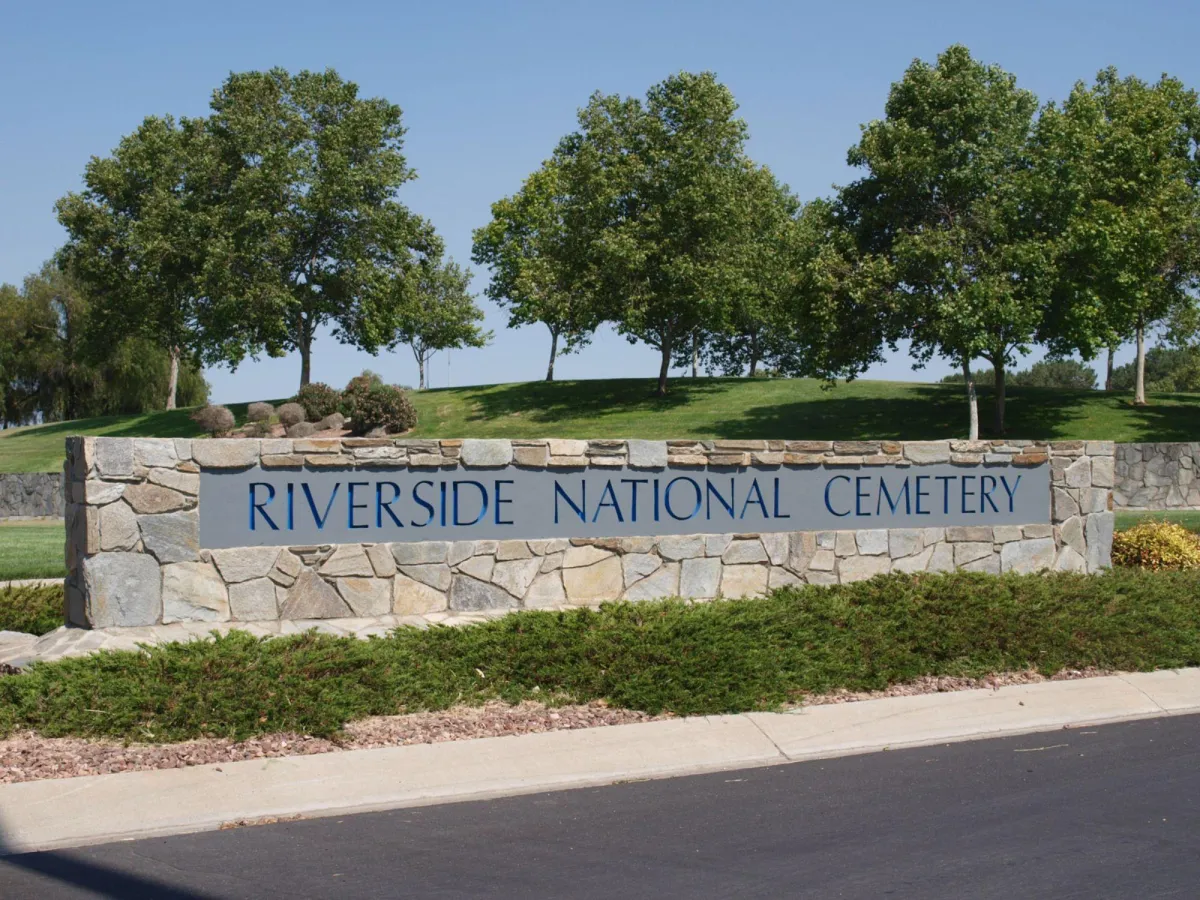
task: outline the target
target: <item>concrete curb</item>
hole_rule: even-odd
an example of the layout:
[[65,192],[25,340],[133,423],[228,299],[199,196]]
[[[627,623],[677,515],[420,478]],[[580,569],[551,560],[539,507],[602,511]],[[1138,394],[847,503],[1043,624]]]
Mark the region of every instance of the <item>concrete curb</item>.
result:
[[921,695],[808,708],[794,713],[702,717],[581,730],[239,762],[194,767],[0,785],[0,842],[4,854],[216,829],[230,822],[292,816],[314,817],[487,798],[777,764],[905,747],[1200,712],[1200,668],[937,694]]

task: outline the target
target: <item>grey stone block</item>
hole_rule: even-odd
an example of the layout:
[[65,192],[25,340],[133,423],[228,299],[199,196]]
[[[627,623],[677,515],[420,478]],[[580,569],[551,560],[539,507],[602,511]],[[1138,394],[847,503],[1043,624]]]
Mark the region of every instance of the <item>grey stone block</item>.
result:
[[196,621],[203,622],[227,621],[230,617],[230,607],[227,588],[217,571],[210,563],[196,562],[180,562],[162,566],[162,589],[163,623]]
[[501,588],[493,584],[485,583],[464,575],[460,574],[454,576],[449,599],[449,608],[458,611],[476,611],[513,608],[516,604],[511,595]]
[[179,563],[197,560],[199,555],[199,527],[198,514],[196,509],[156,515],[138,516],[138,524],[144,547],[161,563]]
[[81,566],[84,589],[87,596],[87,618],[92,627],[137,626],[157,624],[162,616],[161,576],[158,563],[146,553],[105,552],[84,559]]
[[667,445],[665,441],[631,440],[627,442],[628,448],[628,463],[631,468],[665,468],[667,464]]
[[513,449],[511,441],[495,439],[468,439],[463,441],[461,452],[461,459],[464,465],[472,467],[500,467],[508,465],[513,459]]

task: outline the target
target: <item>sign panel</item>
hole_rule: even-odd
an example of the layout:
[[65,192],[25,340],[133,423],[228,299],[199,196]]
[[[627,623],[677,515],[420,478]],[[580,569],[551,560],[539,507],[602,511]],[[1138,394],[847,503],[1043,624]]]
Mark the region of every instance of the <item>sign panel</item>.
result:
[[591,469],[574,471],[503,469],[413,470],[408,468],[316,471],[251,470],[202,472],[199,497],[200,539],[202,548],[452,540],[561,538],[1048,523],[1050,519],[1050,467],[966,466],[941,465],[790,469],[684,470]]

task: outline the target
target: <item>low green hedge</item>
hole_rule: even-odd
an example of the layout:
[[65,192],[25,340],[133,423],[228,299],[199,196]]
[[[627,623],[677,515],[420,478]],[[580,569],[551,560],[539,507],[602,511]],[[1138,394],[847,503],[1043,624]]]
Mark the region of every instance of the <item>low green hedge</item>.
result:
[[64,623],[64,597],[62,584],[50,585],[22,586],[0,588],[0,631],[15,631],[41,635],[54,630]]
[[34,666],[28,674],[0,678],[0,732],[29,726],[47,735],[82,735],[134,740],[176,741],[205,736],[243,737],[282,731],[334,736],[346,722],[366,716],[501,701],[593,702],[657,713],[710,714],[772,709],[832,689],[871,690],[929,675],[975,676],[1034,667],[1046,674],[1080,666],[1133,671],[1200,664],[1200,573],[1127,570],[1098,575],[893,575],[847,586],[786,588],[761,599],[688,605],[677,601],[611,604],[596,610],[525,612],[471,627],[407,628],[367,641],[310,634],[262,641],[238,632],[221,638],[160,646],[143,653],[107,653]]

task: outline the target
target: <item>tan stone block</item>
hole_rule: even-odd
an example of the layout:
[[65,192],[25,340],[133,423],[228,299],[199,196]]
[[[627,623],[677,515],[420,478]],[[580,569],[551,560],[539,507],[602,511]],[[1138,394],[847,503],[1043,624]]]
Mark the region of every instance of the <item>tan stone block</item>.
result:
[[590,604],[619,599],[624,587],[621,561],[616,555],[609,555],[609,557],[591,565],[572,568],[566,568],[562,570],[563,583],[569,602],[573,604]]
[[448,602],[445,594],[429,586],[402,575],[398,575],[394,578],[392,612],[398,615],[419,615],[448,609]]
[[721,596],[732,599],[761,595],[767,591],[769,578],[768,568],[763,565],[748,564],[725,566],[722,573],[720,590]]

